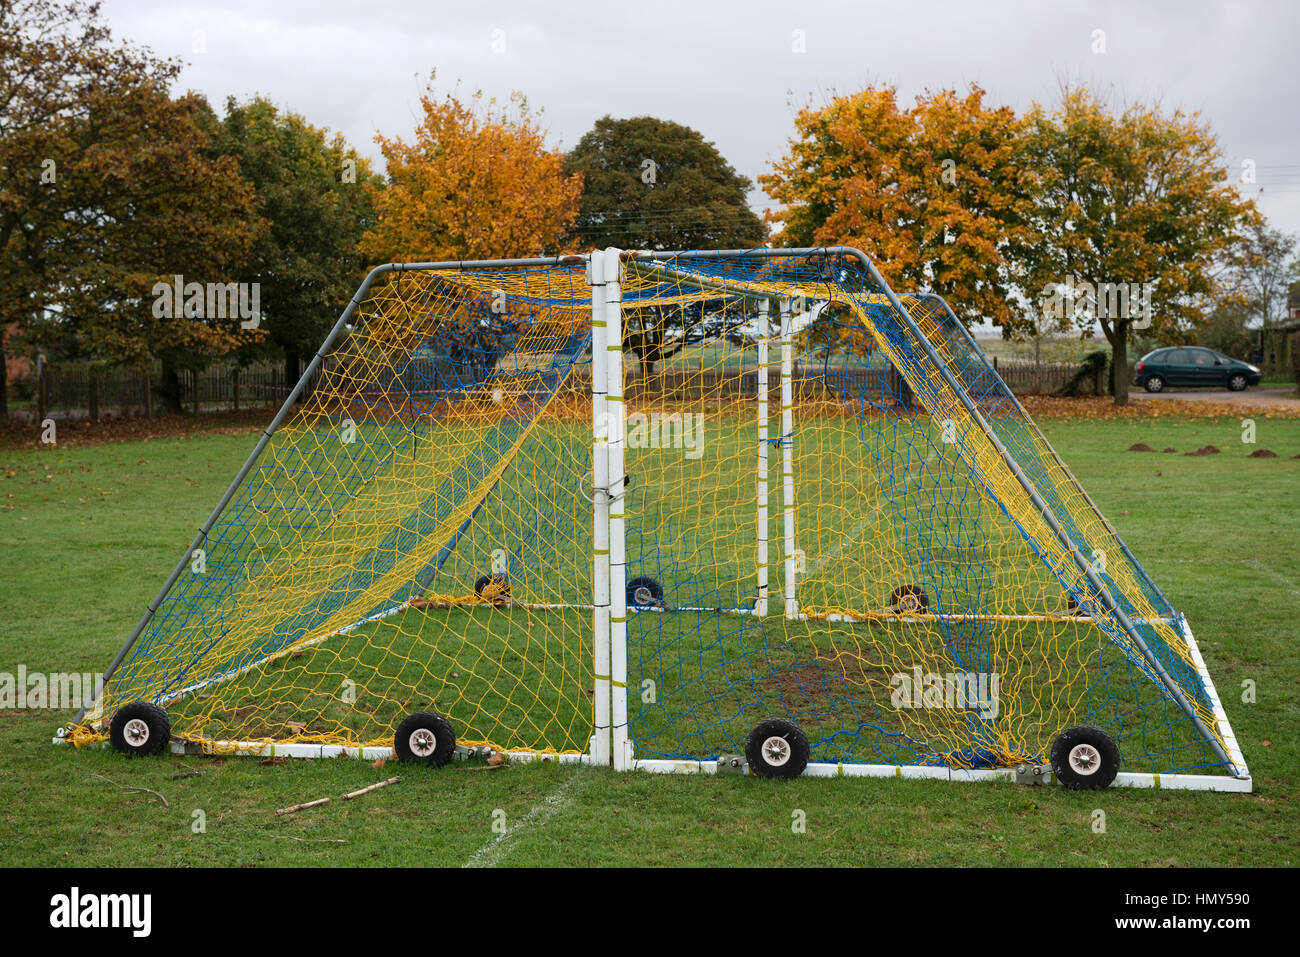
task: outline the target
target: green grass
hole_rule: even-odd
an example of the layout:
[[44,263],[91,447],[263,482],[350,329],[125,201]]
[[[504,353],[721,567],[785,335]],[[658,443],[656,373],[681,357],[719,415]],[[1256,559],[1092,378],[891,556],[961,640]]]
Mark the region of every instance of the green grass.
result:
[[[296,865],[559,864],[871,864],[1294,865],[1297,859],[1297,658],[1294,623],[1300,610],[1300,521],[1294,504],[1300,473],[1300,421],[1258,418],[1258,445],[1242,447],[1239,420],[1046,421],[1043,429],[1163,590],[1192,622],[1255,779],[1254,795],[1109,790],[1105,794],[889,780],[803,780],[782,784],[747,779],[634,775],[548,764],[489,771],[470,763],[432,772],[383,769],[348,760],[270,764],[244,759],[168,758],[128,763],[109,752],[52,747],[48,739],[70,712],[0,711],[0,863],[37,865],[150,864]],[[252,433],[0,453],[0,671],[98,671],[112,655],[252,444]],[[1187,451],[1210,443],[1227,449],[1222,455],[1196,457],[1123,451],[1135,442]],[[396,773],[401,783],[350,803],[338,795]],[[326,795],[337,799],[328,805],[278,819],[273,809]],[[516,829],[494,847],[493,814],[499,809]],[[148,794],[120,790],[95,775],[165,794],[169,808]],[[1255,681],[1259,703],[1241,704],[1241,683]],[[1107,833],[1093,833],[1092,811],[1107,811]],[[792,812],[807,814],[807,833],[791,833]],[[1271,448],[1279,458],[1248,459],[1252,448]],[[198,809],[206,817],[206,833],[192,831]],[[182,765],[202,775],[172,780]]]

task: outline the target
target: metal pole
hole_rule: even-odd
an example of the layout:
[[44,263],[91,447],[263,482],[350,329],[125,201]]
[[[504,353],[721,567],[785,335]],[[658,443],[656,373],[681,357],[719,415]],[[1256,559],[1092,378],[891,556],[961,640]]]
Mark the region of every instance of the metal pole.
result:
[[608,361],[605,313],[605,254],[596,251],[588,261],[588,280],[591,285],[592,321],[593,478],[593,587],[594,689],[592,761],[600,765],[609,765],[611,760],[610,631],[610,574],[608,468]]
[[791,299],[786,297],[780,300],[781,360],[781,433],[783,496],[784,613],[787,619],[797,618],[795,538],[795,516],[793,458],[793,401],[792,330]]
[[758,596],[755,603],[755,615],[766,616],[768,609],[769,572],[768,541],[769,534],[768,419],[769,387],[768,375],[770,323],[768,313],[768,300],[760,300],[758,307],[759,326],[757,380],[757,409],[758,453],[757,476],[757,538],[756,565]]
[[631,765],[631,745],[628,726],[627,675],[627,626],[625,524],[625,471],[624,456],[626,411],[624,406],[620,261],[620,251],[611,247],[604,252],[606,344],[607,358],[608,448],[610,579],[609,586],[610,610],[612,766],[617,770],[628,770]]

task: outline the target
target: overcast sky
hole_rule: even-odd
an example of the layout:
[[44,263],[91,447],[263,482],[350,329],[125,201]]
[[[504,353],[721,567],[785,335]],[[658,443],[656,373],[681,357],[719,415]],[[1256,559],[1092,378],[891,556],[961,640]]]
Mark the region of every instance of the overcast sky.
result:
[[[1212,124],[1235,176],[1244,160],[1254,160],[1258,182],[1250,188],[1273,225],[1300,234],[1300,100],[1297,78],[1300,3],[1176,0],[1169,2],[881,2],[608,0],[604,2],[377,2],[317,0],[104,0],[105,17],[117,35],[187,61],[179,86],[203,92],[219,110],[226,97],[262,94],[321,126],[342,132],[357,149],[378,159],[375,131],[409,139],[429,70],[437,70],[436,88],[505,96],[517,89],[543,110],[553,143],[568,150],[600,116],[654,115],[699,129],[743,175],[753,179],[785,151],[795,105],[878,82],[896,84],[905,103],[923,89],[983,85],[991,102],[1023,109],[1035,101],[1052,102],[1063,79],[1083,82],[1121,102],[1138,98],[1198,111]],[[769,205],[761,190],[749,197],[756,210]]]

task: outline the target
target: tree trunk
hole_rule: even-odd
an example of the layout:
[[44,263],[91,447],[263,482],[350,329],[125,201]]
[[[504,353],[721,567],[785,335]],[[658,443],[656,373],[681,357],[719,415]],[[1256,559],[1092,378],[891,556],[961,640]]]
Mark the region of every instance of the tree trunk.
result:
[[162,360],[162,367],[158,393],[162,401],[163,414],[179,414],[183,412],[182,399],[182,389],[180,373],[175,363],[171,358],[164,356]]
[[1114,331],[1112,361],[1112,384],[1113,401],[1115,405],[1122,406],[1127,405],[1129,400],[1129,387],[1127,353],[1129,322],[1121,322],[1116,324]]
[[5,328],[0,324],[0,422],[8,422],[6,351],[4,347],[4,341]]
[[299,356],[293,349],[286,347],[284,351],[285,365],[285,378],[286,384],[291,390],[301,377],[301,366]]
[[[301,363],[297,352],[287,345],[284,349],[285,369],[285,385],[286,393],[292,391],[301,377]],[[305,392],[299,398],[299,402],[303,401],[306,397]]]

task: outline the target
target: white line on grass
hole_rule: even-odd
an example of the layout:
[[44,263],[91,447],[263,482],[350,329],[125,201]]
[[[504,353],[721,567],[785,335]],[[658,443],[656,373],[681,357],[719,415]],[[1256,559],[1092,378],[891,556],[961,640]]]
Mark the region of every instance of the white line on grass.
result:
[[544,826],[551,819],[569,808],[584,778],[584,772],[579,770],[557,787],[539,803],[533,807],[514,823],[509,825],[470,856],[462,867],[495,867],[510,853],[513,841],[523,832]]

